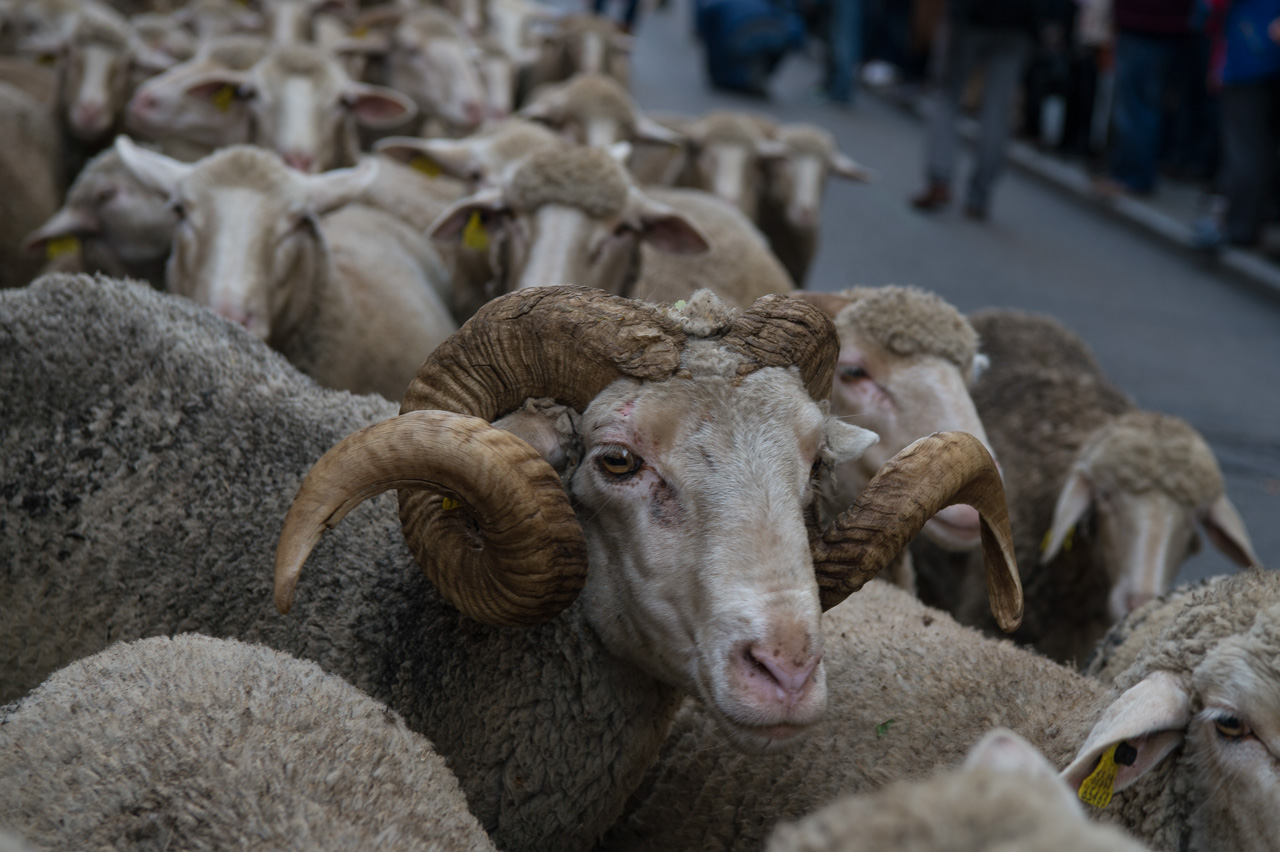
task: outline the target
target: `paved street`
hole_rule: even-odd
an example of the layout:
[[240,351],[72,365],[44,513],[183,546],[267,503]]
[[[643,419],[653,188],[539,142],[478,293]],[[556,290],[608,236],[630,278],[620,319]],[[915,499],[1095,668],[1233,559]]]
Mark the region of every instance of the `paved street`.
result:
[[[878,173],[871,186],[833,182],[825,205],[822,247],[808,286],[829,291],[852,285],[912,284],[936,291],[965,312],[987,306],[1006,306],[1052,314],[1077,331],[1093,348],[1108,374],[1144,407],[1182,416],[1203,432],[1217,452],[1227,478],[1228,492],[1246,521],[1258,553],[1270,567],[1280,567],[1280,296],[1257,290],[1011,168],[997,189],[989,224],[971,223],[954,210],[932,218],[912,212],[904,200],[922,184],[923,125],[905,111],[865,92],[852,112],[821,105],[812,91],[818,67],[802,58],[788,61],[774,81],[772,102],[716,95],[704,84],[700,49],[689,34],[689,11],[678,1],[667,10],[651,14],[643,21],[633,68],[633,89],[644,108],[697,114],[716,108],[764,110],[784,120],[817,122],[835,133],[844,151]],[[1230,571],[1231,564],[1208,547],[1184,568],[1183,579]]]

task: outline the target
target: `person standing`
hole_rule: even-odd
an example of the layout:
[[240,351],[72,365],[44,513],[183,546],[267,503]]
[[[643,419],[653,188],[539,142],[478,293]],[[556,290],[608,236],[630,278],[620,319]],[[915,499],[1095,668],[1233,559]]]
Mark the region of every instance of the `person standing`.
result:
[[1022,73],[1046,17],[1042,0],[951,0],[945,21],[933,112],[928,125],[926,144],[926,187],[910,199],[912,206],[921,211],[934,211],[946,207],[951,201],[951,184],[957,155],[958,137],[957,121],[965,86],[971,74],[980,67],[984,74],[980,119],[981,131],[966,191],[964,211],[968,217],[982,221],[988,217],[992,189],[1001,171],[1011,127],[1014,98]]
[[1178,57],[1185,54],[1186,45],[1191,36],[1191,23],[1194,0],[1113,0],[1114,23],[1116,28],[1115,57],[1115,96],[1113,118],[1113,140],[1107,177],[1099,181],[1098,189],[1106,195],[1125,194],[1147,195],[1154,191],[1162,151],[1164,99]]

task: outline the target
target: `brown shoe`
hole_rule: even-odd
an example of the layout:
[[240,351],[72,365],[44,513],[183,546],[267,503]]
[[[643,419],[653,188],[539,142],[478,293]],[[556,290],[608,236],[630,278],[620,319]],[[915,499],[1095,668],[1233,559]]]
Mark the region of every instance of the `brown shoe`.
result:
[[949,187],[944,183],[937,181],[931,181],[926,189],[911,198],[910,203],[914,209],[925,211],[934,211],[944,208],[950,203],[951,197]]

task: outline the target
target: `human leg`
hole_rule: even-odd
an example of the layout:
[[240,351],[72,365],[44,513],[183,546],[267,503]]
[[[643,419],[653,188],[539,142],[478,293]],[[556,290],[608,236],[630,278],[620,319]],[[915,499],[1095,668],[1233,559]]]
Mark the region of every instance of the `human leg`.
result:
[[1149,193],[1154,189],[1160,150],[1162,122],[1162,98],[1167,79],[1172,43],[1164,38],[1122,31],[1117,34],[1116,51],[1114,122],[1114,145],[1111,156],[1110,177],[1133,193]]
[[991,189],[1002,169],[1011,128],[1013,104],[1019,82],[1031,49],[1031,39],[1026,33],[1010,30],[984,32],[981,44],[980,61],[985,67],[985,79],[980,118],[981,132],[966,195],[966,211],[975,216],[984,217],[989,205]]
[[1269,80],[1223,87],[1222,95],[1222,135],[1224,152],[1223,185],[1227,201],[1225,228],[1228,241],[1238,244],[1255,244],[1259,238],[1275,170],[1276,148],[1276,102],[1275,91],[1280,82]]
[[951,24],[938,36],[946,40],[941,51],[932,111],[926,133],[926,153],[925,162],[927,186],[925,191],[912,199],[913,205],[921,209],[933,209],[945,205],[949,200],[949,188],[953,175],[958,142],[957,122],[963,90],[974,63],[973,27]]

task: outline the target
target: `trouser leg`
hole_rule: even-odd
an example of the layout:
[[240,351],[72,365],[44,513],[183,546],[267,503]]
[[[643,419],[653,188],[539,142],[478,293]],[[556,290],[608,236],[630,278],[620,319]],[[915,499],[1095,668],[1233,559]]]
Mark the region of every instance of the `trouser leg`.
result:
[[988,206],[992,186],[1002,170],[1011,128],[1013,103],[1022,72],[1030,52],[1031,40],[1025,33],[1011,31],[988,34],[982,59],[985,69],[985,81],[981,110],[981,131],[975,156],[975,164],[970,178],[966,203],[973,208],[984,209]]
[[926,170],[928,180],[949,184],[953,176],[958,140],[957,122],[965,84],[974,64],[974,49],[973,28],[961,25],[950,24],[945,35],[947,41],[942,51],[935,94],[926,140]]

